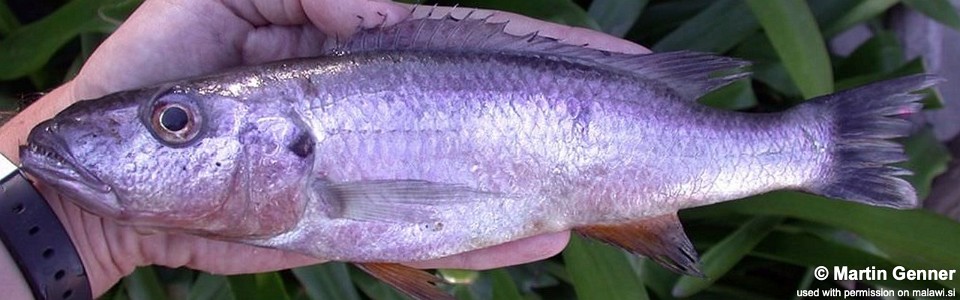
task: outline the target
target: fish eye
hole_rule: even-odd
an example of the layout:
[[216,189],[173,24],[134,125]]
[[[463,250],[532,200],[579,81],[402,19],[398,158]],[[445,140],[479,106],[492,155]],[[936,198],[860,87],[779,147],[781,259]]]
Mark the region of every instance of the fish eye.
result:
[[183,145],[194,140],[198,135],[202,119],[197,107],[191,103],[182,99],[184,95],[168,95],[168,97],[162,97],[154,103],[150,123],[152,130],[158,138],[173,146]]
[[187,113],[182,107],[170,105],[160,113],[159,122],[163,128],[170,132],[178,132],[184,130],[190,123],[189,115]]

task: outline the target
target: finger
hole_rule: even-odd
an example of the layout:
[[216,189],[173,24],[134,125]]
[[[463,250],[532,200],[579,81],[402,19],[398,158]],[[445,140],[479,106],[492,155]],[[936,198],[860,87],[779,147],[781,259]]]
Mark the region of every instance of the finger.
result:
[[515,35],[523,35],[538,31],[540,35],[556,38],[564,43],[576,45],[585,45],[591,48],[608,51],[635,54],[650,53],[648,49],[635,43],[600,32],[588,29],[557,24],[538,20],[513,13],[473,8],[457,7],[432,7],[420,6],[411,14],[415,18],[425,17],[429,14],[435,18],[449,14],[457,18],[462,18],[470,14],[470,18],[488,18],[491,23],[508,22],[505,32]]
[[352,1],[336,0],[302,0],[302,6],[307,16],[312,23],[329,36],[343,39],[351,35],[360,28],[371,28],[382,25],[387,26],[395,24],[409,17],[410,9],[402,5],[387,1],[356,0]]
[[242,274],[275,271],[325,262],[323,260],[292,252],[208,239],[191,235],[175,234],[157,234],[144,236],[142,244],[157,246],[143,249],[147,261],[160,265],[176,268],[184,266],[217,274]]
[[472,251],[452,256],[406,264],[417,268],[446,268],[469,269],[488,269],[526,263],[545,259],[555,255],[564,249],[569,240],[569,231],[545,234],[515,241],[487,248]]
[[211,72],[239,64],[239,56],[234,44],[248,29],[250,25],[223,6],[214,1],[146,1],[113,33],[101,44],[86,62],[76,77],[73,93],[78,100],[95,98],[113,92],[135,88],[150,84]]

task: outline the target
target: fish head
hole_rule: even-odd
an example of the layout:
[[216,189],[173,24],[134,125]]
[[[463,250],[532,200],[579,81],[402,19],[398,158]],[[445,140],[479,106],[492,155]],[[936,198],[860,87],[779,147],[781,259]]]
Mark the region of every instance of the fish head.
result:
[[179,229],[183,231],[221,236],[247,236],[277,233],[293,226],[304,206],[304,197],[300,195],[313,164],[313,139],[289,107],[279,103],[268,104],[248,95],[222,95],[187,86],[150,88],[117,93],[98,99],[79,102],[34,128],[21,150],[22,165],[26,171],[96,214],[130,224]]

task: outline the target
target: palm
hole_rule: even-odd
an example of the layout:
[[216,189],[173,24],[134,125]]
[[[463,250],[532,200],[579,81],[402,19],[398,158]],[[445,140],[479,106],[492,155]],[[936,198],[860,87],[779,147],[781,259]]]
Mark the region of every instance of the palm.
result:
[[[72,99],[90,99],[114,92],[217,71],[232,67],[295,57],[313,56],[319,53],[325,40],[347,36],[358,28],[392,24],[409,16],[409,7],[385,1],[359,0],[239,0],[231,1],[160,0],[145,2],[89,59],[73,82],[67,85],[69,99],[49,99],[45,109],[57,109]],[[174,267],[185,266],[216,273],[244,273],[265,271],[321,262],[301,255],[188,235],[160,233],[149,234],[88,213],[45,187],[45,196],[61,217],[83,257],[96,296],[100,294],[138,265],[156,264]],[[544,235],[451,257],[413,264],[419,267],[489,268],[541,259],[557,253],[566,244],[568,233],[562,232]],[[621,52],[645,52],[642,47],[622,40],[580,29],[548,24],[511,14],[500,13],[493,21],[511,20],[508,32],[522,34],[538,30],[545,35],[564,38],[574,44],[588,43],[594,47]],[[447,13],[447,8],[440,7],[436,13]]]

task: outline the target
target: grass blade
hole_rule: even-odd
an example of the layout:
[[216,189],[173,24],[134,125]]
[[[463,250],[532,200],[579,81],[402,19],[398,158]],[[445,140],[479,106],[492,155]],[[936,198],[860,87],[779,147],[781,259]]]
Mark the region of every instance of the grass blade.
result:
[[617,248],[582,238],[577,235],[573,235],[563,255],[567,271],[573,283],[576,294],[580,299],[649,299],[646,291],[636,271],[632,268],[625,252]]
[[[755,247],[753,254],[757,256],[792,264],[811,267],[826,266],[832,271],[834,266],[845,266],[851,269],[865,269],[873,266],[879,270],[891,270],[897,265],[884,258],[872,253],[834,242],[818,238],[808,233],[788,233],[775,231]],[[891,278],[866,281],[872,284],[891,288],[906,289],[943,288],[935,282],[896,280]]]
[[0,37],[3,37],[9,34],[20,26],[20,23],[8,6],[5,1],[0,1]]
[[925,199],[929,193],[931,184],[935,177],[947,170],[947,164],[952,160],[949,150],[939,141],[938,141],[931,128],[925,127],[924,129],[908,138],[904,142],[904,149],[909,158],[903,165],[903,166],[912,171],[915,175],[905,178],[916,188],[919,199]]
[[214,275],[201,272],[190,289],[188,297],[189,300],[206,300],[210,299],[225,300],[235,299],[231,292],[227,278],[224,276]]
[[310,299],[318,300],[321,299],[329,299],[356,300],[360,299],[359,295],[351,280],[346,264],[341,262],[330,262],[321,264],[292,269],[293,274],[304,288]]
[[757,0],[747,0],[746,2],[760,23],[788,72],[803,96],[809,98],[833,92],[833,76],[828,52],[814,17],[809,8],[803,0],[785,0],[779,1]]
[[486,273],[490,276],[492,283],[491,285],[492,289],[492,299],[519,300],[524,299],[507,270],[502,268],[489,271]]
[[878,17],[894,5],[900,2],[899,0],[873,0],[869,1],[859,1],[856,6],[852,7],[837,19],[824,26],[823,37],[832,37],[862,22]]
[[123,279],[123,284],[130,299],[135,300],[163,300],[168,298],[161,287],[160,282],[155,271],[152,267],[139,267],[130,275]]
[[231,290],[236,300],[276,299],[277,300],[289,300],[289,296],[286,292],[283,282],[278,272],[263,273],[229,276],[227,279]]
[[691,50],[722,53],[730,50],[757,30],[759,26],[756,20],[741,0],[722,0],[714,2],[708,7],[663,38],[651,48],[655,51]]
[[892,32],[886,31],[879,31],[871,38],[865,42],[845,58],[835,64],[835,78],[839,81],[856,76],[881,73],[887,73],[897,69],[905,64],[905,55],[902,47],[898,39]]
[[59,49],[82,32],[100,31],[117,26],[112,20],[106,20],[100,15],[103,11],[128,13],[141,2],[131,0],[127,1],[107,0],[77,0],[70,1],[52,14],[40,20],[21,27],[14,31],[0,43],[0,61],[5,62],[0,65],[0,80],[7,80],[22,77],[43,67]]
[[[910,269],[942,269],[946,266],[960,266],[960,237],[960,223],[930,212],[921,210],[898,210],[870,206],[794,192],[775,192],[742,200],[727,202],[712,206],[708,209],[697,209],[699,217],[711,216],[720,217],[733,214],[772,215],[791,217],[829,225],[856,233],[871,243],[888,256],[890,261]],[[960,278],[955,277],[953,281],[940,282],[947,287],[960,288]]]
[[757,105],[757,101],[750,80],[738,80],[729,85],[710,92],[699,99],[699,102],[710,106],[730,110],[737,110],[749,108]]
[[707,278],[700,278],[682,275],[673,288],[672,293],[674,297],[688,297],[707,288],[720,278],[753,249],[778,224],[783,220],[779,217],[758,217],[749,221],[707,251],[702,256],[702,270]]
[[939,22],[956,30],[960,30],[960,15],[958,15],[957,9],[947,0],[903,0],[904,3],[911,8]]
[[631,30],[627,33],[626,38],[637,42],[644,45],[652,45],[699,13],[713,2],[713,0],[676,0],[674,1],[656,1],[645,7],[639,18]]
[[597,22],[602,31],[614,36],[623,37],[633,26],[639,17],[649,0],[596,0],[591,3],[587,11],[588,15]]

